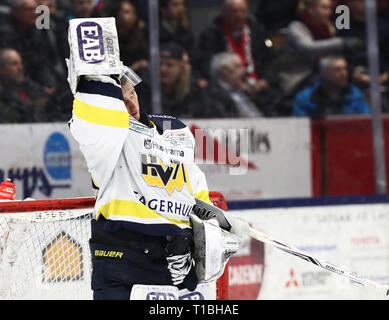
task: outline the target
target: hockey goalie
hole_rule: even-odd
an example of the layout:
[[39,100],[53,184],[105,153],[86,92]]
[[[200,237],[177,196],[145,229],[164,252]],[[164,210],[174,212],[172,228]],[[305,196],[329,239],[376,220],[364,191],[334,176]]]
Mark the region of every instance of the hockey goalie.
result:
[[215,299],[215,282],[222,274],[229,257],[238,250],[239,237],[222,229],[216,220],[204,221],[191,213],[197,199],[210,203],[207,184],[203,173],[194,162],[195,139],[186,125],[171,115],[148,115],[143,113],[138,101],[135,87],[141,80],[132,70],[121,63],[114,18],[96,18],[92,19],[74,19],[70,21],[68,38],[70,47],[70,56],[67,60],[69,84],[74,95],[73,114],[69,124],[71,132],[84,156],[96,193],[95,213],[91,225],[90,247],[93,267],[91,284],[94,299],[184,299],[194,293],[205,299]]

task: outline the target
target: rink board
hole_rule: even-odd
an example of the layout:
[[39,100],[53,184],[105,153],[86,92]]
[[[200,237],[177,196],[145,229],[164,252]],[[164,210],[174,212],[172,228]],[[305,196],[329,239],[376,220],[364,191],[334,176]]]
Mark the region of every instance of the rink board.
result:
[[[279,201],[257,201],[259,208],[243,209],[256,203],[229,203],[230,211],[249,221],[253,227],[285,243],[295,247],[317,258],[323,259],[335,265],[340,266],[379,283],[389,283],[389,197],[385,196],[347,197],[340,197],[320,198],[319,200],[305,199]],[[231,276],[238,278],[234,269],[249,270],[258,274],[241,277],[241,284],[233,278],[231,290],[233,296],[236,289],[242,292],[244,288],[248,286],[247,279],[251,279],[256,290],[251,292],[251,296],[246,296],[245,299],[383,299],[382,295],[377,294],[375,290],[352,283],[347,279],[325,270],[269,245],[265,245],[263,257],[252,258],[250,262],[252,268],[242,268],[241,264],[246,264],[242,260],[255,253],[248,250],[247,243],[240,255],[232,259]],[[258,242],[247,238],[248,242]],[[262,264],[262,268],[257,266]]]
[[[181,151],[195,153],[195,161],[206,175],[209,189],[220,192],[229,200],[293,197],[311,197],[311,177],[310,124],[309,119],[214,119],[212,120],[189,120],[185,122],[195,136],[205,132],[204,147],[207,146],[207,152],[200,154],[203,149],[197,138],[195,150],[185,149]],[[16,199],[21,200],[26,198],[43,199],[86,197],[93,195],[90,177],[82,154],[66,123],[39,123],[35,124],[14,124],[0,125],[1,147],[0,160],[0,181],[10,177],[16,185]],[[234,155],[239,152],[239,166],[235,166]],[[219,148],[208,148],[217,141]],[[216,154],[218,159],[215,163],[211,158]],[[224,163],[227,157],[230,164]]]

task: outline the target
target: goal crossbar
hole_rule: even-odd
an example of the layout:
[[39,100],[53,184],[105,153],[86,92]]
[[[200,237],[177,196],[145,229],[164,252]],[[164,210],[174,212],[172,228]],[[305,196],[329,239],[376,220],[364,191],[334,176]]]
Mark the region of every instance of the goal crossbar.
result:
[[93,208],[95,203],[95,198],[91,197],[87,197],[83,198],[60,199],[44,200],[35,200],[13,201],[4,201],[0,202],[0,214],[5,213],[29,212],[42,211],[69,210]]

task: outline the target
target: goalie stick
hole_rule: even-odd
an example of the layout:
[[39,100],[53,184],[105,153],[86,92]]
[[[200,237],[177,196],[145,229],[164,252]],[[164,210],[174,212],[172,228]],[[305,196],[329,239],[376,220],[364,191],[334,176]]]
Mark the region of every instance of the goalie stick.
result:
[[[247,232],[249,236],[264,243],[269,244],[283,251],[298,257],[304,260],[333,273],[343,276],[354,282],[363,286],[370,286],[382,292],[387,296],[389,296],[389,286],[387,285],[381,284],[361,276],[356,273],[334,265],[326,261],[314,257],[298,249],[273,238],[266,234],[249,226],[248,222],[225,211],[210,204],[196,198],[196,203],[193,208],[193,213],[204,220],[216,219],[218,222],[221,228],[236,234],[243,236]],[[246,224],[246,228],[242,227]]]

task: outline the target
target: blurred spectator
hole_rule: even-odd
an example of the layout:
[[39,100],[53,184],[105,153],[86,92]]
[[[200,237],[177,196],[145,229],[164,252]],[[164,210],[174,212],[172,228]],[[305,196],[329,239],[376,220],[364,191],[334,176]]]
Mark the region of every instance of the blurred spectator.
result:
[[191,31],[186,6],[186,0],[159,0],[160,12],[160,28],[159,32],[160,42],[163,43],[175,42],[185,49],[185,50],[193,59],[195,44],[195,39]]
[[238,54],[227,52],[225,53],[220,53],[214,56],[211,62],[211,74],[212,80],[207,87],[208,96],[212,107],[204,111],[207,117],[211,118],[258,117],[263,115],[249,95],[247,95],[243,89],[243,76],[245,72],[244,67]]
[[57,8],[59,9],[57,10],[63,11],[67,11],[69,9],[70,5],[69,0],[55,0]]
[[299,19],[310,32],[314,40],[318,40],[331,38],[335,36],[336,30],[333,24],[331,19],[334,13],[331,0],[305,0],[305,5],[304,9],[300,12]]
[[201,74],[207,79],[209,79],[209,65],[213,55],[219,53],[228,51],[236,53],[240,56],[245,72],[245,82],[246,90],[254,94],[264,91],[269,90],[269,84],[265,74],[265,60],[267,56],[267,49],[265,45],[265,35],[264,28],[248,13],[248,5],[246,0],[225,0],[221,14],[214,18],[209,25],[200,36],[199,44],[199,48],[202,55],[201,59]]
[[10,47],[14,48],[22,55],[25,71],[29,78],[39,83],[44,89],[45,93],[52,94],[56,88],[56,78],[49,64],[52,59],[49,45],[40,29],[37,29],[35,23],[37,16],[35,10],[38,4],[36,0],[15,0],[11,9],[11,16],[10,23],[0,30],[0,47]]
[[297,94],[293,106],[293,116],[306,116],[316,118],[329,115],[342,114],[366,114],[370,113],[370,109],[361,90],[349,83],[349,77],[346,60],[342,57],[338,56],[328,56],[320,60],[320,74],[319,78],[313,85],[306,88]]
[[[307,6],[309,6],[311,1],[309,0],[299,0],[299,13],[304,11],[305,9],[306,11]],[[344,3],[341,2],[344,0],[331,0],[331,10],[334,16],[335,12],[335,10],[339,4],[340,5]]]
[[162,108],[163,112],[170,115],[181,118],[195,118],[202,117],[206,102],[206,98],[205,91],[191,81],[191,65],[189,60],[189,56],[182,47],[173,42],[171,43],[162,44],[160,50],[160,67]]
[[21,55],[15,50],[11,48],[0,49],[0,123],[17,123],[34,122],[38,120],[43,111],[43,108],[47,100],[42,90],[42,87],[26,77],[24,74],[24,68]]
[[0,1],[0,28],[7,24],[8,24],[10,9],[10,8],[9,4],[4,1]]
[[124,64],[130,67],[136,72],[147,67],[149,54],[148,49],[148,31],[145,23],[138,15],[136,7],[132,0],[121,0],[119,1],[114,1],[107,12],[109,16],[116,18],[116,23],[119,40],[121,58]]
[[94,0],[70,0],[70,6],[68,10],[67,11],[67,20],[69,21],[70,19],[77,18],[89,18],[93,16],[95,17],[99,15],[97,13],[95,10],[94,4]]
[[301,12],[299,21],[294,21],[288,26],[287,37],[287,45],[291,48],[308,57],[316,59],[322,56],[330,54],[338,54],[346,51],[350,52],[357,49],[364,49],[363,41],[354,37],[346,38],[336,37],[336,30],[331,19],[333,15],[331,0],[305,0],[306,4],[305,10]]
[[94,0],[69,0],[66,4],[65,9],[63,15],[57,18],[55,22],[56,28],[56,33],[58,40],[58,49],[61,55],[61,59],[68,58],[70,54],[68,40],[68,32],[69,20],[76,18],[80,18],[101,17],[101,11],[95,9]]
[[286,42],[284,47],[278,50],[278,58],[275,62],[275,64],[270,67],[277,76],[281,94],[279,98],[279,113],[287,115],[292,112],[291,108],[295,96],[297,92],[312,82],[318,70],[318,60],[323,56],[335,54],[344,54],[363,47],[363,42],[356,38],[347,39],[336,36],[335,27],[332,23],[333,9],[333,2],[330,0],[304,0],[304,5],[302,10],[299,14],[299,20],[294,21],[289,24],[286,33]]
[[388,20],[389,16],[389,1],[387,0],[377,0],[377,6],[378,14],[380,17],[387,18]]
[[255,13],[258,21],[262,22],[266,30],[267,34],[278,33],[281,29],[286,28],[289,24],[291,22],[298,19],[298,14],[299,0],[285,0],[281,1],[267,0],[258,0],[257,8]]
[[102,17],[106,15],[105,10],[105,6],[107,2],[110,2],[106,0],[94,0],[94,10],[96,15],[102,16]]
[[44,29],[40,30],[45,40],[44,40],[50,50],[48,56],[52,59],[49,64],[55,72],[59,81],[67,77],[67,73],[64,54],[61,49],[62,43],[67,42],[67,33],[62,32],[64,31],[60,26],[61,22],[64,17],[57,11],[56,0],[37,0],[38,5],[44,5],[49,8],[50,16],[50,22],[49,29]]
[[[347,39],[354,37],[358,38],[362,41],[366,41],[366,13],[365,0],[344,0],[345,4],[349,6],[351,15],[350,28],[339,30],[339,35]],[[378,16],[377,25],[378,30],[379,52],[380,65],[381,71],[380,82],[383,86],[389,84],[389,25],[389,21]],[[356,50],[349,53],[346,57],[351,66],[352,74],[352,81],[361,88],[367,88],[370,83],[370,76],[368,73],[368,63],[367,50]]]

